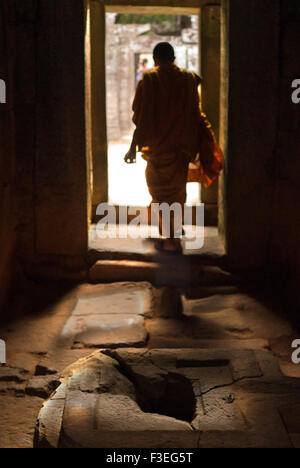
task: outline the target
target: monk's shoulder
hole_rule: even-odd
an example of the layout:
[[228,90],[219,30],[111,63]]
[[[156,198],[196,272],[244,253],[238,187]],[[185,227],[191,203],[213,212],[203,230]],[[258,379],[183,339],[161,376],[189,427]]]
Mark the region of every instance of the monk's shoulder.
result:
[[153,85],[157,80],[157,72],[155,69],[151,69],[144,72],[142,77],[140,81],[141,87],[145,89],[146,90],[152,89]]
[[187,77],[191,80],[193,80],[198,84],[200,84],[202,82],[202,78],[197,74],[196,73],[183,68],[181,68],[179,69],[182,74]]
[[157,70],[157,69],[153,68],[155,69],[146,70],[143,74],[142,80],[143,78],[143,80],[147,80],[151,79],[156,76],[158,75]]

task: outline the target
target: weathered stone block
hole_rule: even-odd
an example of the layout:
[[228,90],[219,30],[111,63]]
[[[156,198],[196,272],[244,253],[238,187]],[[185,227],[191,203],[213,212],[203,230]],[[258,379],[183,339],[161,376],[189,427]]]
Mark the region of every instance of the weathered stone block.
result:
[[95,282],[139,281],[139,279],[153,283],[157,266],[156,264],[150,263],[123,261],[99,261],[90,269],[89,274],[90,281]]
[[54,376],[55,375],[47,375],[45,376],[35,376],[30,379],[26,388],[26,393],[29,395],[39,397],[44,399],[50,396],[54,391],[60,384],[60,381],[58,375]]
[[141,316],[132,314],[102,314],[98,315],[75,316],[70,318],[66,324],[62,333],[62,339],[68,339],[72,338],[75,347],[80,346],[90,348],[97,348],[131,346],[145,346],[148,337],[144,324],[144,320]]
[[140,288],[137,285],[136,289],[132,288],[124,291],[124,287],[116,285],[108,285],[107,289],[103,287],[103,291],[98,293],[94,296],[80,297],[72,314],[74,316],[97,315],[100,321],[101,319],[101,315],[114,314],[112,315],[126,314],[130,314],[148,316],[152,314],[152,296],[148,287]]
[[[276,409],[279,399],[274,395],[264,398],[262,394],[253,395],[252,390],[247,394],[247,383],[255,381],[259,382],[261,373],[257,374],[255,354],[248,351],[201,350],[177,349],[143,350],[128,349],[111,351],[99,351],[67,368],[63,373],[63,383],[41,410],[38,421],[36,447],[51,446],[63,448],[85,448],[116,447],[120,448],[159,447],[197,447],[199,439],[202,447],[263,447],[272,446],[289,447],[291,443]],[[296,434],[299,428],[294,418],[289,428]],[[235,379],[241,379],[246,384],[243,388],[235,384]],[[296,398],[296,387],[290,391],[291,401]],[[208,387],[208,373],[215,376]],[[227,377],[219,369],[228,371]],[[270,377],[266,376],[265,385]],[[287,380],[281,376],[281,382]],[[186,392],[191,392],[189,399]]]
[[18,369],[11,368],[3,365],[0,365],[0,382],[11,382],[22,383],[26,381],[26,376]]

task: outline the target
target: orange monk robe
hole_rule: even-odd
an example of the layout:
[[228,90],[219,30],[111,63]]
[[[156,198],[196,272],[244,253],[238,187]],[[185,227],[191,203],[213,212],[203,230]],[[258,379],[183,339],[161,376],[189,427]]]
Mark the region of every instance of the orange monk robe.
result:
[[216,141],[215,136],[210,123],[203,112],[199,112],[198,140],[198,153],[195,159],[193,159],[189,167],[187,182],[198,182],[204,184],[205,187],[209,187],[219,175],[223,168],[224,157],[222,152]]
[[133,105],[133,120],[137,129],[136,133],[138,145],[147,164],[146,173],[146,179],[153,202],[161,203],[166,202],[171,204],[177,202],[183,205],[186,199],[186,186],[189,162],[195,158],[198,151],[199,98],[198,89],[201,79],[196,74],[179,68],[174,64],[167,64],[146,72],[138,85]]
[[[153,203],[180,203],[182,208],[186,200],[186,182],[202,182],[206,187],[210,186],[219,174],[223,167],[223,155],[217,144],[210,124],[200,109],[198,89],[201,79],[196,74],[179,68],[174,64],[169,64],[158,67],[145,73],[138,85],[133,105],[133,121],[136,126],[136,140],[144,158],[147,162],[146,179]],[[174,234],[174,222],[171,231],[171,238]],[[180,233],[182,228],[178,227]]]

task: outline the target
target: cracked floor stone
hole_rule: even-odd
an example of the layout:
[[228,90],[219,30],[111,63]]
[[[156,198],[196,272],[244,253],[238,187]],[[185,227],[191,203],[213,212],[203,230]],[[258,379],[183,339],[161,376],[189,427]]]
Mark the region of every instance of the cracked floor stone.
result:
[[26,387],[26,393],[27,395],[39,397],[44,399],[50,397],[53,392],[60,384],[59,375],[47,375],[45,376],[33,376],[28,383]]
[[[118,349],[98,351],[72,365],[63,372],[62,384],[44,405],[39,416],[36,437],[36,447],[85,448],[118,447],[175,447],[198,447],[198,441],[214,447],[230,447],[237,439],[240,447],[291,447],[292,443],[280,414],[280,400],[272,389],[275,381],[284,388],[292,402],[299,394],[300,380],[284,377],[278,370],[276,358],[270,353],[249,351],[226,350],[164,349],[156,350]],[[289,421],[296,442],[299,426],[299,420],[295,418]],[[270,386],[270,395],[261,393],[260,383]],[[53,428],[53,405],[60,416],[56,420]],[[252,387],[247,400],[248,385],[251,381],[257,385]],[[158,432],[160,436],[160,445],[155,445]],[[56,435],[53,442],[53,430]]]
[[[38,284],[26,306],[26,314],[22,313],[8,325],[0,326],[0,335],[7,343],[7,365],[0,368],[0,403],[1,419],[8,428],[0,427],[0,447],[33,447],[33,429],[44,398],[43,412],[47,415],[47,425],[40,424],[36,444],[54,446],[100,445],[111,447],[125,446],[129,448],[139,446],[184,448],[203,447],[287,447],[300,445],[299,413],[300,367],[291,362],[291,342],[298,336],[280,311],[277,304],[253,290],[247,292],[239,286],[194,286],[188,289],[156,289],[148,283],[125,282],[108,284],[82,284],[56,290],[53,286]],[[109,360],[99,368],[99,359],[89,358],[91,352],[97,348],[106,349],[106,353],[96,352]],[[97,422],[96,432],[80,441],[81,427],[88,432],[91,428],[91,414]],[[124,319],[141,324],[129,340],[128,327],[121,327]],[[124,425],[128,424],[125,409],[130,407],[134,416],[128,422],[130,429],[124,438]],[[181,409],[176,391],[179,387],[186,403]],[[115,422],[111,422],[110,406],[121,415]],[[220,274],[213,269],[206,278],[210,283],[209,275]],[[69,416],[63,426],[63,413]],[[146,430],[140,430],[146,418]],[[115,430],[119,423],[123,431]],[[107,432],[101,432],[101,427],[107,427]],[[134,345],[143,347],[127,349]],[[114,370],[107,362],[114,363]],[[55,389],[62,376],[62,383]],[[77,370],[73,372],[73,362]]]

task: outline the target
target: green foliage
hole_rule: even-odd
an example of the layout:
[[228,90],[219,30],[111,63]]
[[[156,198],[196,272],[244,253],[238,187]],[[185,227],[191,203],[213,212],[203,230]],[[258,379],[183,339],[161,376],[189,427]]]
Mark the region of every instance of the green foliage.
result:
[[175,19],[174,15],[145,15],[125,14],[119,14],[116,19],[116,23],[121,24],[160,24],[167,21],[168,22],[173,26],[175,27]]

